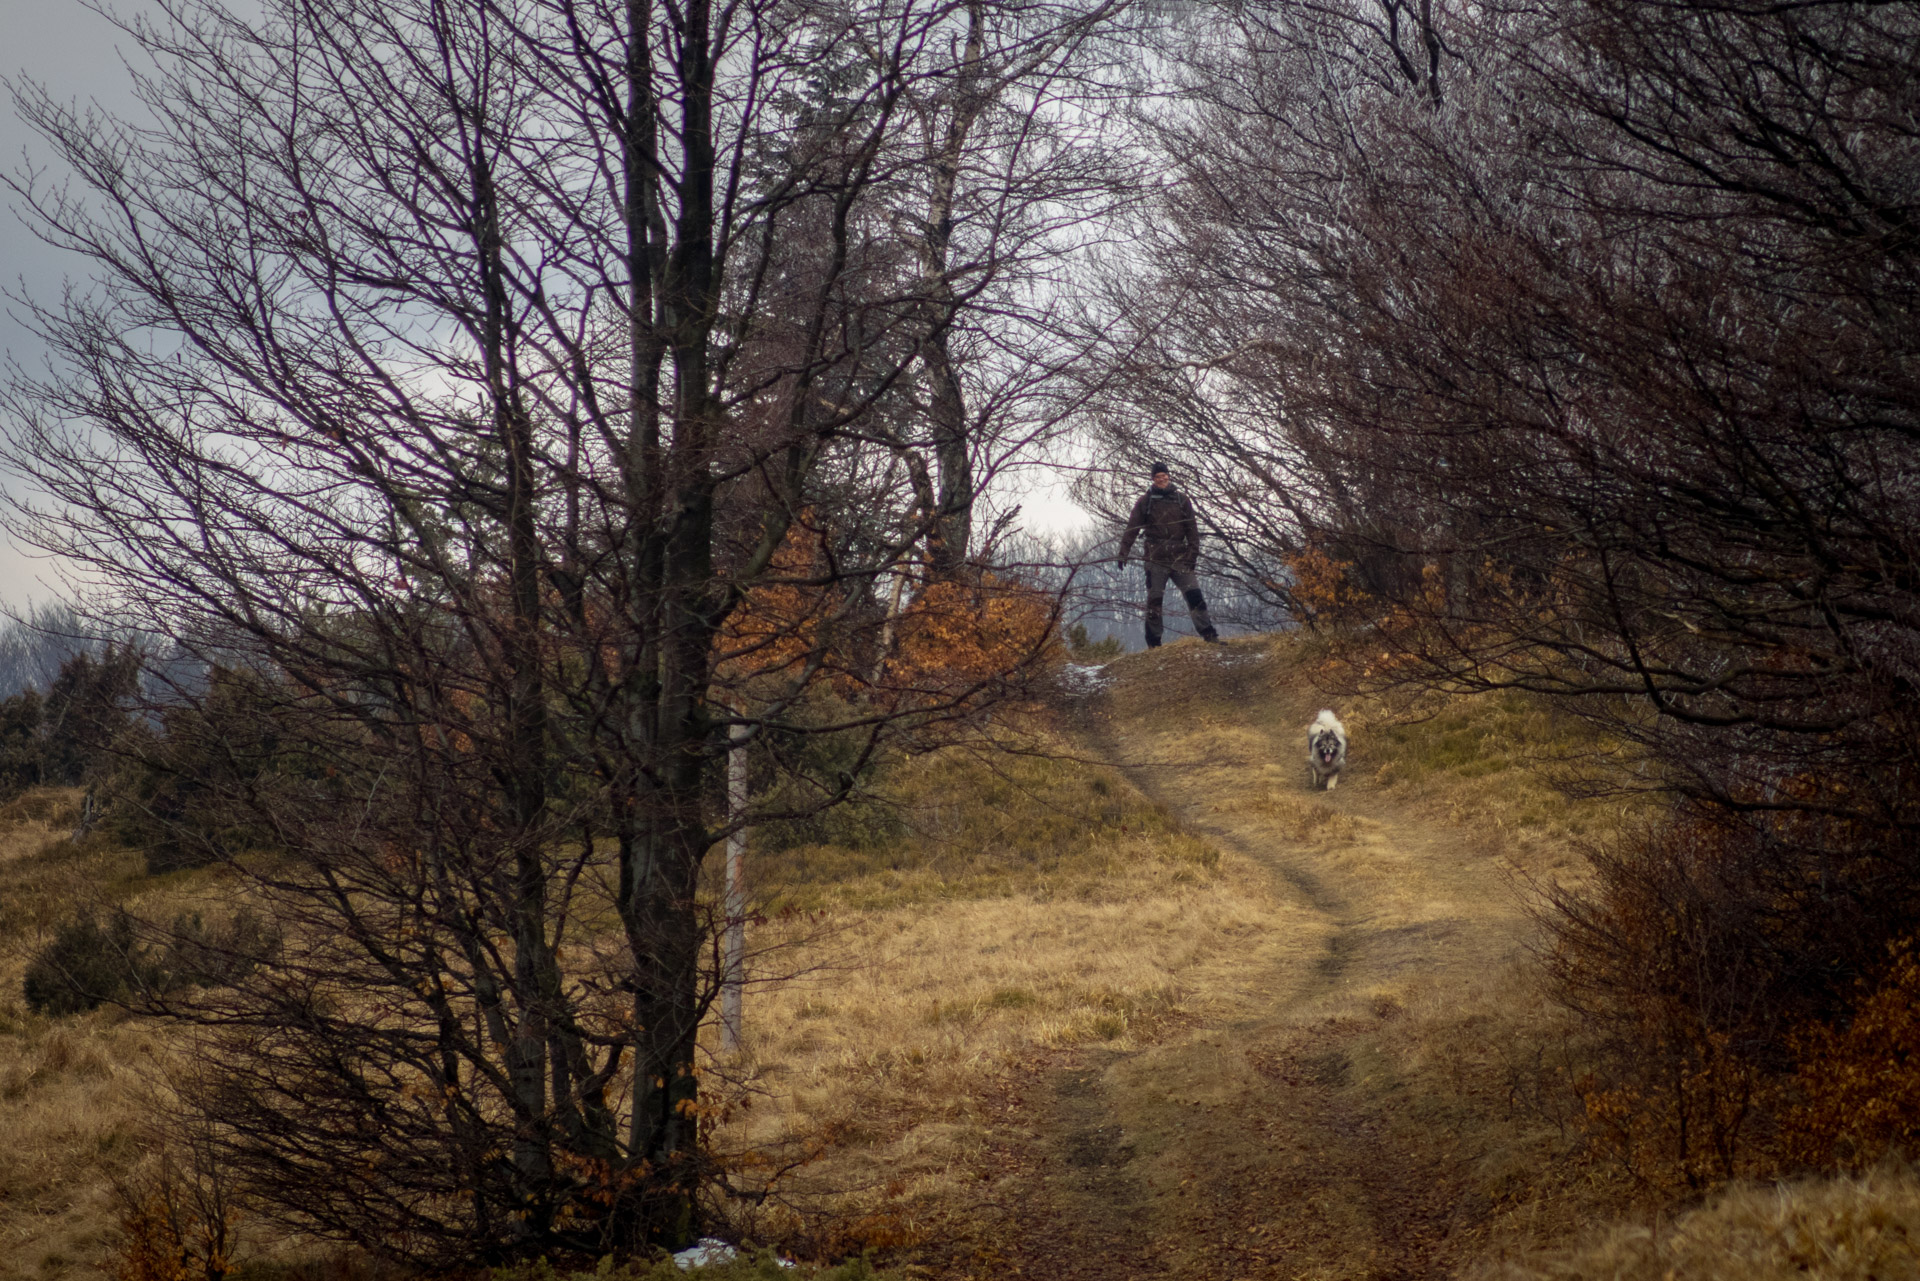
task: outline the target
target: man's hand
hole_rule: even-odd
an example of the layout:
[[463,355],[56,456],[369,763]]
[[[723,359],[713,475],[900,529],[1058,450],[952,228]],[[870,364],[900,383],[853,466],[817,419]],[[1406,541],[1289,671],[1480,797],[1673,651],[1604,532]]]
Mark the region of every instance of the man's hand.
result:
[[1126,568],[1127,563],[1127,559],[1124,555],[1116,557],[1116,563],[1117,567],[1123,570]]

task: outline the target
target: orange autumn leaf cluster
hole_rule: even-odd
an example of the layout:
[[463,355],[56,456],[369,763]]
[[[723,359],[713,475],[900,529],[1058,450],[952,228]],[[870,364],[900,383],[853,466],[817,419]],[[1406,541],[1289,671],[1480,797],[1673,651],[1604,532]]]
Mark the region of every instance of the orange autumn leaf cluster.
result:
[[771,562],[766,580],[751,587],[743,603],[731,613],[716,643],[720,654],[718,674],[728,680],[797,675],[822,641],[822,632],[842,600],[838,587],[813,585],[805,580],[824,578],[825,563],[816,532],[798,523],[790,529]]
[[889,684],[946,693],[992,684],[1011,674],[1058,657],[1061,650],[1052,598],[1029,587],[984,573],[976,582],[943,581],[927,585],[900,618],[897,647],[886,665]]
[[1656,1079],[1603,1085],[1590,1073],[1572,1082],[1583,1109],[1588,1136],[1598,1151],[1608,1152],[1647,1185],[1672,1191],[1710,1186],[1745,1171],[1742,1161],[1756,1156],[1742,1141],[1764,1083],[1758,1065],[1730,1051],[1730,1038],[1669,1010],[1664,1017],[1648,1017],[1639,1028],[1640,1043],[1649,1060],[1657,1060],[1666,1070]]
[[217,1200],[182,1189],[168,1171],[156,1185],[139,1190],[122,1189],[123,1204],[115,1250],[105,1269],[115,1281],[223,1281],[232,1271],[231,1246],[238,1214]]
[[1301,623],[1359,621],[1374,604],[1372,597],[1353,582],[1351,562],[1337,560],[1319,546],[1310,546],[1286,558],[1290,582],[1286,592],[1291,612]]
[[1788,1117],[1798,1159],[1821,1164],[1869,1165],[1890,1150],[1912,1151],[1920,1138],[1920,967],[1911,938],[1892,948],[1892,965],[1876,985],[1862,984],[1862,999],[1844,1026],[1811,1025],[1795,1038],[1799,1061],[1795,1081],[1798,1104]]
[[821,674],[841,696],[853,696],[872,679],[887,689],[945,696],[991,685],[1060,654],[1055,601],[1046,593],[987,572],[969,581],[947,580],[924,584],[903,601],[897,619],[850,616],[846,585],[821,582],[829,577],[816,532],[796,526],[773,559],[769,581],[755,586],[725,625],[718,642],[721,679],[739,681],[768,676],[796,677],[817,653],[822,657]]

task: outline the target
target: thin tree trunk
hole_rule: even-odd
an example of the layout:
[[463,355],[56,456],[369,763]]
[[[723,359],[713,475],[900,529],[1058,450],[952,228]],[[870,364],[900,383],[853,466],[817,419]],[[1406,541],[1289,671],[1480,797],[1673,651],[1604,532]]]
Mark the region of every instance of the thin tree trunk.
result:
[[926,374],[938,490],[928,533],[929,569],[937,580],[962,576],[971,550],[971,519],[974,489],[970,429],[965,394],[951,355],[950,333],[958,308],[949,275],[959,173],[969,134],[983,107],[977,88],[984,45],[984,7],[978,0],[968,6],[968,32],[963,69],[956,79],[951,116],[934,165],[923,239],[923,266],[928,294],[928,324],[920,346],[920,358]]
[[[476,231],[487,307],[484,329],[486,367],[495,434],[505,452],[508,573],[511,618],[504,639],[509,672],[506,715],[509,742],[504,782],[514,845],[514,886],[511,900],[514,982],[519,1008],[504,1058],[519,1115],[513,1153],[524,1197],[519,1231],[528,1239],[543,1239],[550,1231],[551,1200],[543,1188],[552,1180],[550,1110],[571,1093],[562,1066],[548,1060],[550,1020],[559,1000],[557,969],[547,937],[547,877],[543,824],[547,777],[545,688],[541,666],[540,537],[537,522],[537,482],[531,426],[511,382],[513,337],[501,255],[502,243],[483,115],[477,109],[472,117]],[[563,1095],[548,1099],[549,1071],[559,1072]]]
[[903,566],[896,566],[893,571],[893,584],[887,611],[878,640],[876,656],[870,677],[871,683],[879,684],[884,674],[886,663],[891,653],[907,577]]
[[[726,925],[725,970],[722,1006],[722,1047],[727,1053],[738,1053],[742,1043],[746,897],[743,865],[746,840],[744,829],[737,828],[728,837],[726,848]],[[738,824],[749,800],[745,727],[735,727],[728,755],[728,823]]]

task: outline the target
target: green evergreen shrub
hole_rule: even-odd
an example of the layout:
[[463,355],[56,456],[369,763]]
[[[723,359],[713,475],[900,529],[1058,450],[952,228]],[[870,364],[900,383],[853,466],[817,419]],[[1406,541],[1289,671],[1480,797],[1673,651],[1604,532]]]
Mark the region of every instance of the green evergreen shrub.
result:
[[23,978],[23,995],[29,1007],[36,1012],[56,1016],[80,1013],[126,995],[139,976],[138,952],[131,921],[124,913],[115,913],[104,925],[89,912],[57,926],[51,941],[34,955]]
[[1124,644],[1118,636],[1110,635],[1097,642],[1092,641],[1085,624],[1075,622],[1065,633],[1069,656],[1073,662],[1083,664],[1103,664],[1120,656],[1124,651]]
[[301,768],[299,744],[281,728],[284,691],[262,687],[255,676],[218,668],[209,674],[207,689],[195,702],[165,709],[156,728],[130,743],[109,828],[119,842],[143,851],[149,875],[214,864],[243,851],[275,848],[274,835],[261,824],[256,790],[271,783],[273,776]]
[[859,724],[844,730],[822,732],[821,727],[861,719],[857,710],[831,696],[817,695],[794,711],[791,730],[772,725],[760,735],[752,750],[757,805],[794,810],[793,816],[771,820],[755,829],[755,839],[763,849],[780,850],[810,845],[835,845],[853,849],[871,848],[893,841],[906,830],[897,806],[873,794],[873,788],[895,757],[870,750],[868,728]]
[[23,995],[30,1009],[53,1017],[81,1013],[106,1003],[178,991],[190,987],[211,987],[235,983],[249,974],[280,945],[279,933],[244,907],[228,920],[209,925],[198,913],[178,915],[167,930],[141,939],[130,916],[122,910],[111,914],[104,923],[92,913],[84,913],[58,925],[51,940],[32,957],[23,980]]

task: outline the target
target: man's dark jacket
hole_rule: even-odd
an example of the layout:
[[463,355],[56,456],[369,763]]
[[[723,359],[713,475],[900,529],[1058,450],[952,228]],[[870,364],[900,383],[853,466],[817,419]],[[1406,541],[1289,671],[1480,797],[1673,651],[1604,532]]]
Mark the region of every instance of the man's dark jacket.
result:
[[1170,483],[1164,490],[1149,488],[1135,504],[1120,546],[1119,559],[1126,560],[1137,537],[1144,533],[1144,556],[1148,562],[1193,571],[1197,564],[1200,537],[1192,503]]

